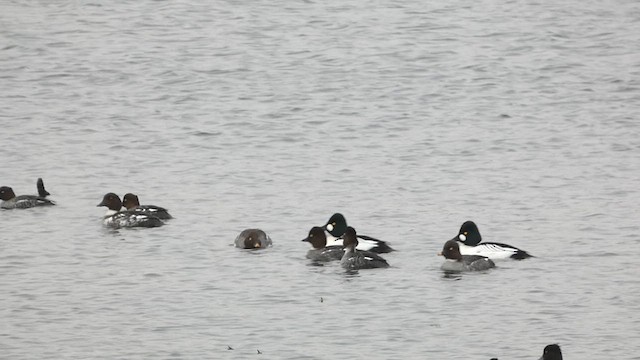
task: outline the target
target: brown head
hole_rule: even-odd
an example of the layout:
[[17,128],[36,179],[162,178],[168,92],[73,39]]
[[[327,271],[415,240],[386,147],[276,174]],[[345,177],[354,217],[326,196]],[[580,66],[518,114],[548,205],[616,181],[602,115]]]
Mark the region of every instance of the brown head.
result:
[[122,205],[128,210],[136,207],[140,205],[137,195],[130,193],[126,193],[123,198]]
[[314,249],[321,249],[326,247],[326,235],[324,229],[321,227],[313,227],[309,232],[307,237],[301,241],[311,243]]
[[439,255],[443,256],[447,259],[458,260],[458,261],[462,260],[462,254],[460,253],[460,249],[458,244],[456,240],[452,239],[452,240],[447,241],[444,245],[442,252],[437,255]]
[[353,227],[347,226],[343,236],[343,246],[345,250],[349,249],[354,250],[358,244],[357,235],[356,231]]
[[13,191],[11,187],[3,186],[1,187],[0,188],[0,199],[4,201],[7,201],[12,199],[15,197],[15,193]]
[[99,207],[104,206],[111,210],[119,211],[122,207],[122,203],[119,197],[114,193],[108,193],[104,195],[102,202],[97,205]]
[[265,232],[259,229],[244,229],[238,236],[236,240],[236,247],[241,247],[245,249],[258,249],[265,248],[270,246],[271,241]]

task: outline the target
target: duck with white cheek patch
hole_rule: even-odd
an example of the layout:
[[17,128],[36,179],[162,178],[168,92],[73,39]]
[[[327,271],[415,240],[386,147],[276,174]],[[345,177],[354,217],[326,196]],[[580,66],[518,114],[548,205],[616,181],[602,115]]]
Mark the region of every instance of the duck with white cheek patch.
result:
[[481,243],[482,238],[476,224],[472,221],[467,221],[462,224],[458,233],[452,240],[457,241],[462,255],[478,255],[487,257],[493,260],[503,260],[507,259],[520,260],[532,257],[529,253],[513,246],[501,243],[491,242],[485,242]]
[[[328,246],[342,246],[342,238],[347,228],[347,223],[345,218],[341,213],[336,213],[330,217],[324,228],[326,232],[327,242]],[[394,251],[385,241],[381,240],[365,235],[357,234],[358,242],[357,249],[369,251],[377,253],[386,253]]]

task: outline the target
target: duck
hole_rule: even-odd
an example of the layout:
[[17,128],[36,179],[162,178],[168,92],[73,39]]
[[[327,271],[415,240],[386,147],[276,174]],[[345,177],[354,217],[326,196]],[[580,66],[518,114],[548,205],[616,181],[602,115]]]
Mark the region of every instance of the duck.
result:
[[259,229],[252,228],[243,230],[236,238],[234,242],[236,247],[246,249],[263,249],[272,246],[272,240],[263,230]]
[[48,206],[55,205],[55,202],[45,198],[51,194],[45,190],[44,184],[42,178],[37,178],[37,185],[38,195],[24,195],[16,196],[12,188],[7,186],[0,187],[0,208],[5,209],[23,209],[42,206]]
[[482,239],[477,226],[473,221],[465,221],[461,226],[457,236],[452,239],[458,242],[461,254],[466,255],[479,255],[487,257],[493,260],[500,260],[509,259],[520,260],[532,257],[528,252],[507,244],[492,242],[487,242],[481,243]]
[[441,267],[442,270],[447,271],[461,272],[472,271],[478,271],[487,270],[495,267],[495,263],[488,257],[477,255],[463,255],[461,254],[459,245],[457,241],[452,239],[445,243],[442,252],[437,255],[445,257],[446,261]]
[[164,208],[153,205],[140,205],[138,196],[132,193],[128,193],[123,196],[122,205],[128,210],[146,214],[151,215],[163,220],[166,220],[174,218],[168,213],[168,211]]
[[544,347],[542,358],[541,356],[538,360],[561,360],[563,359],[560,347],[558,344],[550,344]]
[[321,262],[325,262],[335,260],[341,260],[345,252],[343,247],[335,245],[333,246],[326,246],[327,240],[324,228],[315,226],[310,230],[307,237],[301,241],[308,242],[314,247],[308,251],[305,257],[311,260]]
[[[343,242],[341,238],[347,229],[347,222],[345,217],[340,213],[334,213],[324,226],[326,232],[327,242],[330,246],[341,246]],[[357,249],[369,251],[377,253],[388,253],[394,251],[386,242],[366,235],[358,235],[358,244]]]
[[120,228],[144,227],[149,228],[162,226],[164,223],[158,218],[154,216],[138,212],[126,210],[121,211],[122,203],[118,195],[114,193],[108,193],[104,195],[102,202],[97,205],[99,207],[104,206],[108,208],[108,209],[103,219],[103,223],[105,226],[117,229]]
[[373,252],[362,250],[357,250],[358,241],[359,242],[356,231],[353,227],[347,226],[343,236],[343,240],[344,254],[340,262],[342,267],[348,270],[353,270],[373,268],[385,268],[389,267],[388,262],[378,254]]

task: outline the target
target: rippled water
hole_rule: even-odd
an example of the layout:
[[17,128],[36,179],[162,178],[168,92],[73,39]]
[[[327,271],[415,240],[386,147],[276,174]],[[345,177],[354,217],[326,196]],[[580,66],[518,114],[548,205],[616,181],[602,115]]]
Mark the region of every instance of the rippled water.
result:
[[[42,176],[58,207],[1,212],[0,261],[0,357],[10,359],[269,358],[273,359],[404,358],[439,359],[531,359],[539,357],[545,344],[559,342],[567,359],[639,359],[640,347],[634,339],[640,329],[639,226],[640,4],[636,1],[591,1],[551,3],[528,1],[435,1],[250,2],[188,0],[99,2],[4,1],[0,3],[0,101],[2,182],[20,194],[35,193],[35,179]],[[389,240],[398,251],[385,256],[393,267],[348,275],[335,264],[315,268],[304,257],[309,245],[300,242],[311,226],[321,224],[339,210],[359,232]],[[438,270],[442,260],[434,255],[467,218],[478,223],[485,239],[509,243],[538,256],[522,262],[502,262],[492,272],[449,277]],[[104,192],[137,192],[143,202],[168,207],[176,219],[159,229],[108,231],[99,224],[104,209],[96,207]],[[231,246],[236,235],[246,227],[259,227],[271,234],[275,247],[261,252],[244,252]]]

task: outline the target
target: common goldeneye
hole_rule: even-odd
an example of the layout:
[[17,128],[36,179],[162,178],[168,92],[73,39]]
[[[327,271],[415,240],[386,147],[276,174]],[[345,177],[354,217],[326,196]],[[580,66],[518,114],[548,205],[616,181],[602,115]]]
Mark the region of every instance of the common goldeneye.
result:
[[[336,213],[331,216],[327,223],[325,224],[324,228],[327,233],[327,243],[331,246],[338,246],[342,245],[342,239],[341,239],[347,228],[347,223],[345,218],[341,213]],[[357,235],[358,239],[358,244],[357,249],[369,251],[377,253],[386,253],[394,251],[386,242],[366,235]]]
[[306,257],[314,261],[324,262],[334,260],[341,260],[344,254],[344,250],[342,246],[326,246],[327,241],[324,228],[320,227],[313,227],[309,232],[307,237],[301,241],[305,242],[309,242],[314,248],[307,251]]
[[362,251],[356,249],[359,241],[355,229],[349,226],[348,226],[343,235],[343,244],[345,252],[341,260],[341,266],[346,269],[351,270],[374,268],[383,268],[390,267],[386,260],[377,254],[369,251]]
[[235,246],[240,248],[249,249],[260,249],[268,247],[272,245],[272,241],[270,237],[262,230],[258,229],[245,229],[236,237],[235,242]]
[[0,208],[7,209],[22,209],[40,206],[45,206],[56,205],[53,201],[46,199],[46,196],[50,195],[45,189],[42,179],[40,177],[37,181],[37,187],[39,195],[24,195],[16,196],[11,187],[5,186],[0,187],[0,201],[1,199]]
[[459,245],[461,254],[466,255],[479,255],[488,257],[494,260],[509,259],[509,258],[519,260],[533,257],[525,251],[506,244],[491,242],[487,242],[481,243],[482,239],[477,226],[473,221],[466,221],[461,226],[457,236],[452,239],[457,241]]
[[548,345],[544,348],[542,357],[539,358],[539,360],[561,360],[563,359],[560,347],[556,344],[552,344]]
[[165,208],[160,207],[153,205],[140,205],[139,200],[137,195],[130,193],[128,193],[123,196],[122,204],[127,210],[136,212],[137,213],[142,213],[153,216],[164,220],[171,219],[172,217]]
[[486,257],[478,255],[462,255],[457,241],[455,240],[448,240],[445,244],[441,253],[437,254],[445,257],[446,261],[441,267],[442,270],[459,272],[468,271],[477,271],[486,270],[495,267],[494,261]]
[[103,224],[108,227],[117,228],[142,227],[158,227],[163,225],[163,222],[157,217],[138,212],[125,210],[121,212],[122,204],[120,199],[114,192],[105,194],[101,203],[97,205],[98,207],[105,206],[108,208],[103,220]]

